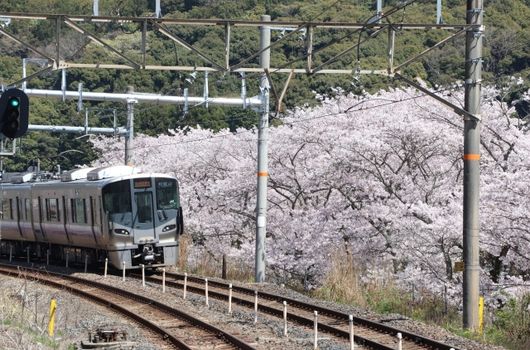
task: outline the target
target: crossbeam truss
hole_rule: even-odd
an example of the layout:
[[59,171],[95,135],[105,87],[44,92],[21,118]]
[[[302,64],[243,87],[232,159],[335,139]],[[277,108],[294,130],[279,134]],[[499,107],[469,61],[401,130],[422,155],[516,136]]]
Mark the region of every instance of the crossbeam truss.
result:
[[[248,73],[264,73],[264,69],[259,66],[257,59],[264,50],[270,50],[272,58],[275,49],[279,49],[286,41],[297,37],[302,40],[291,40],[288,45],[300,45],[297,49],[305,53],[303,58],[298,58],[286,64],[275,67],[273,61],[266,75],[278,73],[311,75],[320,74],[344,74],[348,75],[373,74],[398,78],[409,84],[418,87],[411,79],[403,77],[402,70],[445,43],[475,28],[468,24],[401,24],[383,23],[390,16],[409,3],[379,15],[376,21],[367,23],[323,22],[250,21],[240,20],[178,19],[142,17],[76,16],[50,14],[0,13],[0,18],[9,19],[11,23],[18,20],[48,21],[54,24],[55,32],[55,53],[44,52],[9,31],[9,26],[0,29],[0,34],[25,47],[38,56],[47,60],[48,64],[40,70],[8,85],[16,86],[52,70],[75,68],[96,69],[155,70],[193,72]],[[450,34],[429,48],[399,64],[394,65],[394,56],[396,51],[395,36],[397,30],[432,30],[434,29],[446,31]],[[288,32],[264,49],[260,49],[246,57],[236,59],[231,54],[233,32],[239,28],[256,28],[265,27]],[[138,44],[139,49],[133,57],[108,43],[103,34],[94,34],[94,26],[106,24],[136,24],[141,32]],[[163,39],[172,41],[196,57],[197,63],[192,66],[186,65],[147,64],[148,47],[154,42]],[[190,27],[216,30],[223,29],[225,46],[222,61],[217,57],[194,46],[176,33],[178,27]],[[355,60],[353,52],[370,39],[383,32],[387,32],[387,66],[370,69],[361,69],[358,56]],[[109,54],[107,58],[98,57],[98,62],[87,62],[79,63],[80,59],[72,60],[65,57],[64,48],[71,33],[68,28],[81,34],[85,39],[103,47]],[[360,36],[358,42],[349,46],[334,56],[315,66],[317,53],[338,42],[339,40],[315,47],[318,35],[325,37],[338,31],[342,33],[341,41],[351,40]],[[463,116],[477,118],[459,107],[426,89],[421,90],[441,101]],[[81,52],[86,42],[76,52]],[[340,69],[335,67],[340,60]],[[88,57],[81,57],[85,62]],[[362,33],[365,37],[360,41]],[[349,59],[350,65],[345,64]]]

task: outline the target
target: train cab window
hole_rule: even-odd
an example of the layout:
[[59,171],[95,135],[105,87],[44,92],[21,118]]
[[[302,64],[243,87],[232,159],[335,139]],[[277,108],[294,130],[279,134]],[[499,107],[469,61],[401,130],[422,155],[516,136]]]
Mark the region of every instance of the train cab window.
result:
[[13,209],[12,203],[12,199],[3,199],[2,202],[2,219],[7,220],[12,220],[13,218],[13,214],[12,207]]
[[171,179],[156,179],[156,185],[157,207],[158,210],[171,209],[176,209],[179,207],[178,192],[177,184],[175,180]]
[[72,217],[72,222],[75,223],[87,223],[86,204],[86,200],[83,198],[74,198],[76,199],[71,199]]
[[130,225],[132,222],[132,210],[131,199],[130,180],[124,180],[106,185],[102,190],[103,196],[103,203],[105,212],[108,213],[110,221],[121,223],[125,225]]
[[152,192],[140,192],[135,194],[135,199],[138,210],[137,215],[138,219],[138,223],[149,223],[153,222],[152,198]]
[[46,215],[47,221],[52,222],[58,222],[60,221],[59,217],[59,200],[56,198],[46,198],[45,201],[46,211]]

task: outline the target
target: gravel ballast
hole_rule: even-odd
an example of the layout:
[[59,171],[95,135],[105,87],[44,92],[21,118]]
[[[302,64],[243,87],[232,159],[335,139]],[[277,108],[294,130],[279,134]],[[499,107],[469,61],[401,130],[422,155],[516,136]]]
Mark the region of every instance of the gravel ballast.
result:
[[[137,325],[120,315],[68,293],[44,286],[32,281],[0,276],[2,322],[0,332],[0,348],[13,349],[75,349],[82,340],[87,340],[89,332],[94,332],[98,328],[125,330],[128,335],[128,340],[136,342],[136,349],[155,349],[149,342],[147,336]],[[182,297],[182,291],[169,288],[163,294],[161,286],[147,282],[145,289],[139,280],[128,278],[123,282],[120,276],[110,274],[105,278],[99,274],[76,272],[70,269],[70,273],[76,276],[105,283],[149,297],[203,319],[224,330],[239,336],[259,349],[276,349],[289,350],[313,348],[313,329],[289,325],[289,337],[283,337],[283,322],[273,317],[260,314],[254,324],[254,312],[234,305],[232,315],[228,315],[226,303],[211,298],[207,307],[204,297],[188,292],[186,301]],[[489,349],[504,349],[483,344],[457,336],[439,327],[424,324],[399,315],[379,315],[364,309],[312,299],[290,289],[271,284],[261,284],[252,286],[258,291],[283,295],[288,298],[299,299],[360,317],[366,318],[443,342],[462,349],[476,350]],[[56,335],[54,341],[47,336],[47,327],[49,303],[53,296],[57,299]],[[319,349],[349,349],[349,344],[331,338],[325,333],[319,333]],[[64,273],[64,268],[50,268],[49,269]]]

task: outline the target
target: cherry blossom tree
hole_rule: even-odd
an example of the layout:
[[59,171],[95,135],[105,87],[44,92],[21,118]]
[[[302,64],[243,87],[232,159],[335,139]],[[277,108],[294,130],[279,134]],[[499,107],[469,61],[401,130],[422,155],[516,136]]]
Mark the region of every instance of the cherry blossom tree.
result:
[[[330,256],[337,250],[346,250],[370,277],[389,267],[394,277],[403,283],[413,282],[435,291],[446,285],[454,296],[460,292],[462,274],[454,271],[454,262],[462,260],[462,222],[463,122],[461,117],[432,99],[412,89],[398,89],[365,96],[346,95],[339,90],[334,98],[319,97],[321,105],[314,108],[299,108],[289,112],[281,126],[270,128],[268,210],[266,251],[269,273],[276,277],[303,281],[307,287],[318,285],[330,266]],[[135,162],[142,169],[176,175],[180,179],[182,203],[185,207],[187,232],[191,234],[194,242],[190,263],[201,259],[204,253],[218,259],[223,253],[252,268],[254,259],[257,136],[254,130],[223,131],[216,133],[198,128],[185,131],[178,130],[156,137],[138,135],[135,139]],[[530,156],[529,122],[514,116],[514,109],[498,101],[499,90],[484,88],[482,109],[481,204],[481,239],[483,283],[492,284],[529,278],[530,234]],[[97,165],[121,163],[123,152],[120,140],[94,139],[94,144],[103,154]],[[461,91],[440,92],[457,104],[463,99]]]

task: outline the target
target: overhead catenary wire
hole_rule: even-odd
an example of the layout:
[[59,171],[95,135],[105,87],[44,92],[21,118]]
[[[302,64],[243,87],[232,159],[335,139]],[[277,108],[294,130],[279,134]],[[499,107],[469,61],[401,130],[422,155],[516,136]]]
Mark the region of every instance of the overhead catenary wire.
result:
[[[292,120],[285,124],[292,125],[302,123],[313,120],[332,117],[348,113],[363,111],[374,109],[418,99],[427,96],[426,94],[422,94],[399,100],[391,101],[377,105],[356,109],[352,109],[358,106],[369,102],[376,99],[369,99],[361,101],[343,110],[337,112],[329,113],[318,116],[306,118],[302,118],[298,120]],[[136,149],[148,149],[176,145],[192,143],[224,138],[233,137],[233,133],[227,134],[215,135],[189,140],[184,140],[173,142],[160,143],[156,145],[150,145],[136,146]],[[253,134],[257,131],[254,129],[237,132],[240,134],[246,133]],[[437,90],[440,92],[452,90],[454,88],[446,88],[448,89]]]

